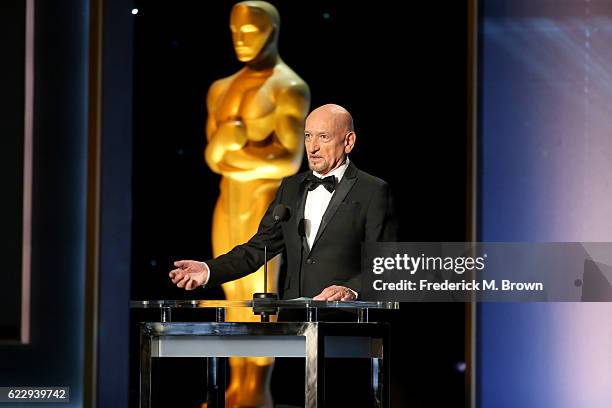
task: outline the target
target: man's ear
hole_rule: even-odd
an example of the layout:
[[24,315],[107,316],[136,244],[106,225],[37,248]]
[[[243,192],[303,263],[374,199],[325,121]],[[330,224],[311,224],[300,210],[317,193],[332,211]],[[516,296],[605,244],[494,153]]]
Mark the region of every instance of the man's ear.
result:
[[353,149],[356,141],[356,136],[355,132],[350,131],[352,132],[347,133],[345,137],[345,152],[346,154],[350,153]]

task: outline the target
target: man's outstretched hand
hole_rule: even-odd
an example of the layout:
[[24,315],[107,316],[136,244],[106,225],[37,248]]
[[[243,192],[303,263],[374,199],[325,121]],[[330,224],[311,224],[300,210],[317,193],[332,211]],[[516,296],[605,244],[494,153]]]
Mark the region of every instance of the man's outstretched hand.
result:
[[326,288],[318,295],[313,298],[313,300],[322,301],[346,301],[355,300],[357,297],[356,293],[349,288],[343,286],[333,285]]
[[192,260],[181,260],[173,263],[176,268],[169,272],[169,276],[174,284],[178,287],[188,290],[192,290],[198,288],[207,281],[209,272],[207,267],[204,263]]

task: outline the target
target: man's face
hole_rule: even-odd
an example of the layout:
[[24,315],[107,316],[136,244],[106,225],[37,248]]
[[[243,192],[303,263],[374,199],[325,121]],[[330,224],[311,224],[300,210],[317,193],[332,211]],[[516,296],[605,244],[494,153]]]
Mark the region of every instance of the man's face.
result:
[[230,18],[230,26],[234,46],[237,57],[241,62],[249,62],[256,58],[264,47],[273,29],[272,25],[267,15],[261,10],[243,5],[233,7]]
[[319,112],[315,111],[307,117],[305,125],[305,146],[310,169],[324,175],[338,167],[344,162],[346,156],[352,149],[354,141],[354,133],[347,131],[345,127],[329,112]]

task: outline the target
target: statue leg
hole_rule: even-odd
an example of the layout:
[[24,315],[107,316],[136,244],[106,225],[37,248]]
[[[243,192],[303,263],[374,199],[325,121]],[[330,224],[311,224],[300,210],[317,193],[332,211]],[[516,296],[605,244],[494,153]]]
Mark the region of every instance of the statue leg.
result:
[[[228,197],[227,187],[225,181],[221,182],[221,193],[217,201],[213,215],[212,234],[212,242],[213,256],[217,257],[231,250],[236,244],[237,238],[232,223],[232,218],[230,202],[231,197]],[[230,374],[230,383],[226,392],[226,406],[230,408],[235,406],[235,401],[244,382],[245,366],[245,361],[241,358],[229,358]],[[223,285],[224,292],[227,300],[236,300],[237,285],[235,281]],[[226,309],[226,321],[235,321],[232,309]]]
[[[258,181],[253,183],[240,183],[224,180],[221,185],[221,195],[217,203],[213,219],[213,252],[215,257],[229,251],[236,245],[246,242],[257,230],[259,223],[278,187],[278,183]],[[274,360],[268,357],[253,357],[251,358],[230,358],[231,379],[226,395],[226,404],[227,408],[240,407],[271,407],[270,379]],[[224,284],[223,288],[228,300],[240,300],[251,299],[254,292],[263,292],[263,267],[256,272],[241,279]],[[240,322],[259,321],[259,316],[255,316],[250,308],[229,308],[226,314],[226,320]],[[280,259],[276,258],[268,262],[268,291],[276,292]]]

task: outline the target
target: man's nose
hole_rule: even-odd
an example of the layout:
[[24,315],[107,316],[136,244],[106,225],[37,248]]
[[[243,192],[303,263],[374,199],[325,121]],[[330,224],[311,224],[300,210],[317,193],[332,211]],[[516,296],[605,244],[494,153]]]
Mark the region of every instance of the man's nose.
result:
[[309,141],[311,142],[307,142],[306,147],[308,152],[310,153],[314,153],[319,150],[319,146],[318,142],[314,141]]

